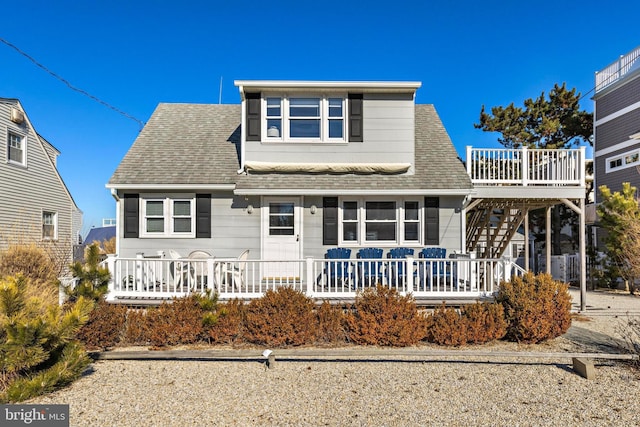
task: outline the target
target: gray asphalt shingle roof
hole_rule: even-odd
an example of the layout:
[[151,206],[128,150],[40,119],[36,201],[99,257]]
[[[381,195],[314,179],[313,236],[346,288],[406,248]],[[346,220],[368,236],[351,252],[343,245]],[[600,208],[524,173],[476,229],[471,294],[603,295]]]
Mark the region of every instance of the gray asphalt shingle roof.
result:
[[241,112],[239,105],[171,104],[159,104],[149,121],[127,153],[108,183],[116,187],[120,185],[150,184],[165,185],[192,184],[197,185],[236,184],[237,190],[284,190],[288,189],[339,190],[370,190],[374,189],[421,190],[470,190],[473,186],[433,105],[416,105],[415,111],[416,135],[415,160],[415,174],[409,175],[322,174],[286,173],[238,175]]

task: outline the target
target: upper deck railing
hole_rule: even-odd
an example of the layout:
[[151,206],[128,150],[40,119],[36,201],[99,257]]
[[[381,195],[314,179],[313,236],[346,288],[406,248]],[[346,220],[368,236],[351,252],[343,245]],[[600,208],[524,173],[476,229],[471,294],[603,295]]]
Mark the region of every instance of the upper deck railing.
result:
[[477,185],[548,186],[585,186],[585,146],[577,149],[529,149],[525,147],[518,149],[474,149],[468,145],[466,156],[466,165],[467,171],[473,183]]
[[634,63],[640,56],[640,46],[625,55],[621,55],[618,60],[615,61],[598,72],[596,72],[595,79],[596,80],[595,87],[595,91],[596,93],[623,77],[631,68]]

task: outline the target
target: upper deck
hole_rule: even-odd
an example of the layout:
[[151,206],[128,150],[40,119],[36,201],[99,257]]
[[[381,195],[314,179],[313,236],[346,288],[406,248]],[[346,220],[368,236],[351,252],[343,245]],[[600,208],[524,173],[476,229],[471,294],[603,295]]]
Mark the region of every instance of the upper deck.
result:
[[640,57],[640,47],[639,47],[626,54],[621,56],[615,61],[606,67],[596,73],[595,78],[596,81],[595,86],[595,92],[596,94],[607,87],[623,78],[632,68],[634,64]]
[[475,188],[474,198],[485,198],[558,199],[562,198],[573,199],[584,198],[586,186],[585,147],[581,147],[577,149],[530,149],[525,147],[518,149],[478,149],[468,146],[466,153],[466,168]]

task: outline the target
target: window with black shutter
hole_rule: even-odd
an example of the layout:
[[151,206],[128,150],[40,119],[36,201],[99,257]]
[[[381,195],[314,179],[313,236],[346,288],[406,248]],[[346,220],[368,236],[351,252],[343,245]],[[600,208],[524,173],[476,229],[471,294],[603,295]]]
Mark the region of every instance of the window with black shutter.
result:
[[338,245],[338,197],[323,197],[323,245]]
[[261,97],[260,93],[245,93],[246,105],[246,141],[261,141]]
[[363,142],[363,94],[348,94],[349,106],[349,142]]
[[196,194],[196,238],[211,238],[211,194]]
[[425,197],[425,245],[440,245],[439,236],[439,198],[435,197]]
[[139,235],[139,198],[138,194],[124,194],[124,238],[137,238]]

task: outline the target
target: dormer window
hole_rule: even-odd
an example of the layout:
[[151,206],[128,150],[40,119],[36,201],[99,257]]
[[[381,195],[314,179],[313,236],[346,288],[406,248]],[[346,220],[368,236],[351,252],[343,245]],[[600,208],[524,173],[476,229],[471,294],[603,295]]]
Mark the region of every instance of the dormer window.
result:
[[305,142],[345,142],[345,111],[346,97],[281,96],[265,96],[264,105],[265,116],[263,120],[263,135],[266,135],[266,141]]

